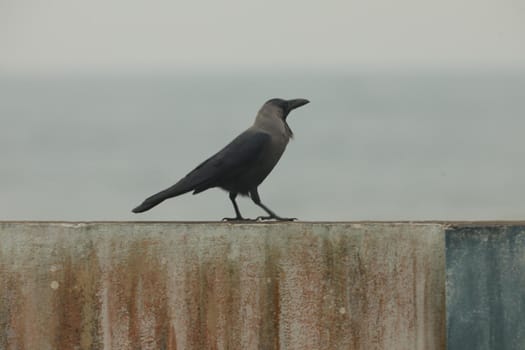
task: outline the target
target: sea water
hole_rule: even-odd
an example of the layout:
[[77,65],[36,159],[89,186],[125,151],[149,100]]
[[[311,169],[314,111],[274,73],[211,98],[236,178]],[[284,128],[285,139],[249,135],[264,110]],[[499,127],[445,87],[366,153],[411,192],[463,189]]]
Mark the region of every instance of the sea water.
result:
[[[525,74],[517,72],[462,73],[454,72],[404,73],[282,73],[276,74],[201,74],[109,75],[46,77],[0,77],[0,220],[216,220],[234,213],[226,193],[218,189],[209,190],[196,196],[189,194],[170,200],[143,214],[132,214],[130,210],[148,196],[171,185],[250,126],[259,107],[269,98],[308,98],[311,103],[292,112],[287,120],[295,134],[280,162],[259,189],[263,203],[280,215],[307,220],[426,220],[523,219],[525,212]],[[239,203],[243,216],[254,217],[264,213],[247,198],[240,198]]]

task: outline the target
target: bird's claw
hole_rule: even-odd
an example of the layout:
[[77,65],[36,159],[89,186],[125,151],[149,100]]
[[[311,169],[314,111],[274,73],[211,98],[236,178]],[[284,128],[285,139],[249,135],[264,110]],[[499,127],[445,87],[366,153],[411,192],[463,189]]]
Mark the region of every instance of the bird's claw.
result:
[[296,218],[284,218],[277,216],[260,216],[255,220],[260,221],[274,220],[279,221],[294,221],[298,219]]
[[248,222],[255,221],[254,219],[239,217],[234,217],[232,218],[226,217],[221,220],[221,221],[226,222]]

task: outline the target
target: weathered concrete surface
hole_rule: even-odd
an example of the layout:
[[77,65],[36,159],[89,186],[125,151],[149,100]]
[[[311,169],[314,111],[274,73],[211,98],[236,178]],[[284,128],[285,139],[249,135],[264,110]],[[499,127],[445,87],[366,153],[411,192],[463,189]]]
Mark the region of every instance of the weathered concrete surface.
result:
[[440,224],[411,224],[285,223],[263,224],[191,223],[16,223],[0,222],[0,349],[316,349],[445,349],[445,290],[444,229]]
[[473,349],[482,350],[525,349],[525,224],[509,225],[452,227],[446,231],[447,289],[447,335],[448,349],[455,350]]

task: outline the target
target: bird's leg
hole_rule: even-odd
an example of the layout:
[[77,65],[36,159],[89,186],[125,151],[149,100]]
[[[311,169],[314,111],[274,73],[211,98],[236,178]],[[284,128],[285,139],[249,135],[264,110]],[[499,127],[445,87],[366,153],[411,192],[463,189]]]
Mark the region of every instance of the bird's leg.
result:
[[272,211],[261,202],[257,189],[253,189],[255,190],[250,191],[250,196],[253,202],[264,210],[268,213],[268,216],[260,216],[256,219],[259,220],[269,220],[274,219],[278,221],[291,221],[298,220],[295,218],[284,218],[279,216]]
[[237,195],[238,194],[234,192],[230,192],[229,195],[229,197],[234,207],[236,215],[236,217],[232,218],[228,218],[226,217],[221,220],[224,221],[247,221],[252,220],[243,218],[240,212],[237,204],[235,199]]

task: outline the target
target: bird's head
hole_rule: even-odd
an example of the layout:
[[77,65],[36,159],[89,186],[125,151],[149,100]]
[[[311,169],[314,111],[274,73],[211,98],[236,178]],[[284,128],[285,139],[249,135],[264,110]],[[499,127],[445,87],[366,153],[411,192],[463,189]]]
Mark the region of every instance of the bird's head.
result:
[[309,103],[309,101],[305,99],[296,99],[286,100],[278,98],[274,98],[269,100],[264,104],[262,108],[268,110],[273,114],[280,116],[284,121],[291,111],[297,108]]
[[[266,125],[267,128],[275,129],[276,128],[283,128],[288,137],[293,137],[293,132],[286,121],[287,115],[293,110],[310,102],[305,99],[296,99],[286,100],[278,98],[274,98],[267,101],[262,107],[258,114],[256,121],[259,125]],[[271,120],[275,121],[275,117],[283,122],[276,124]]]

